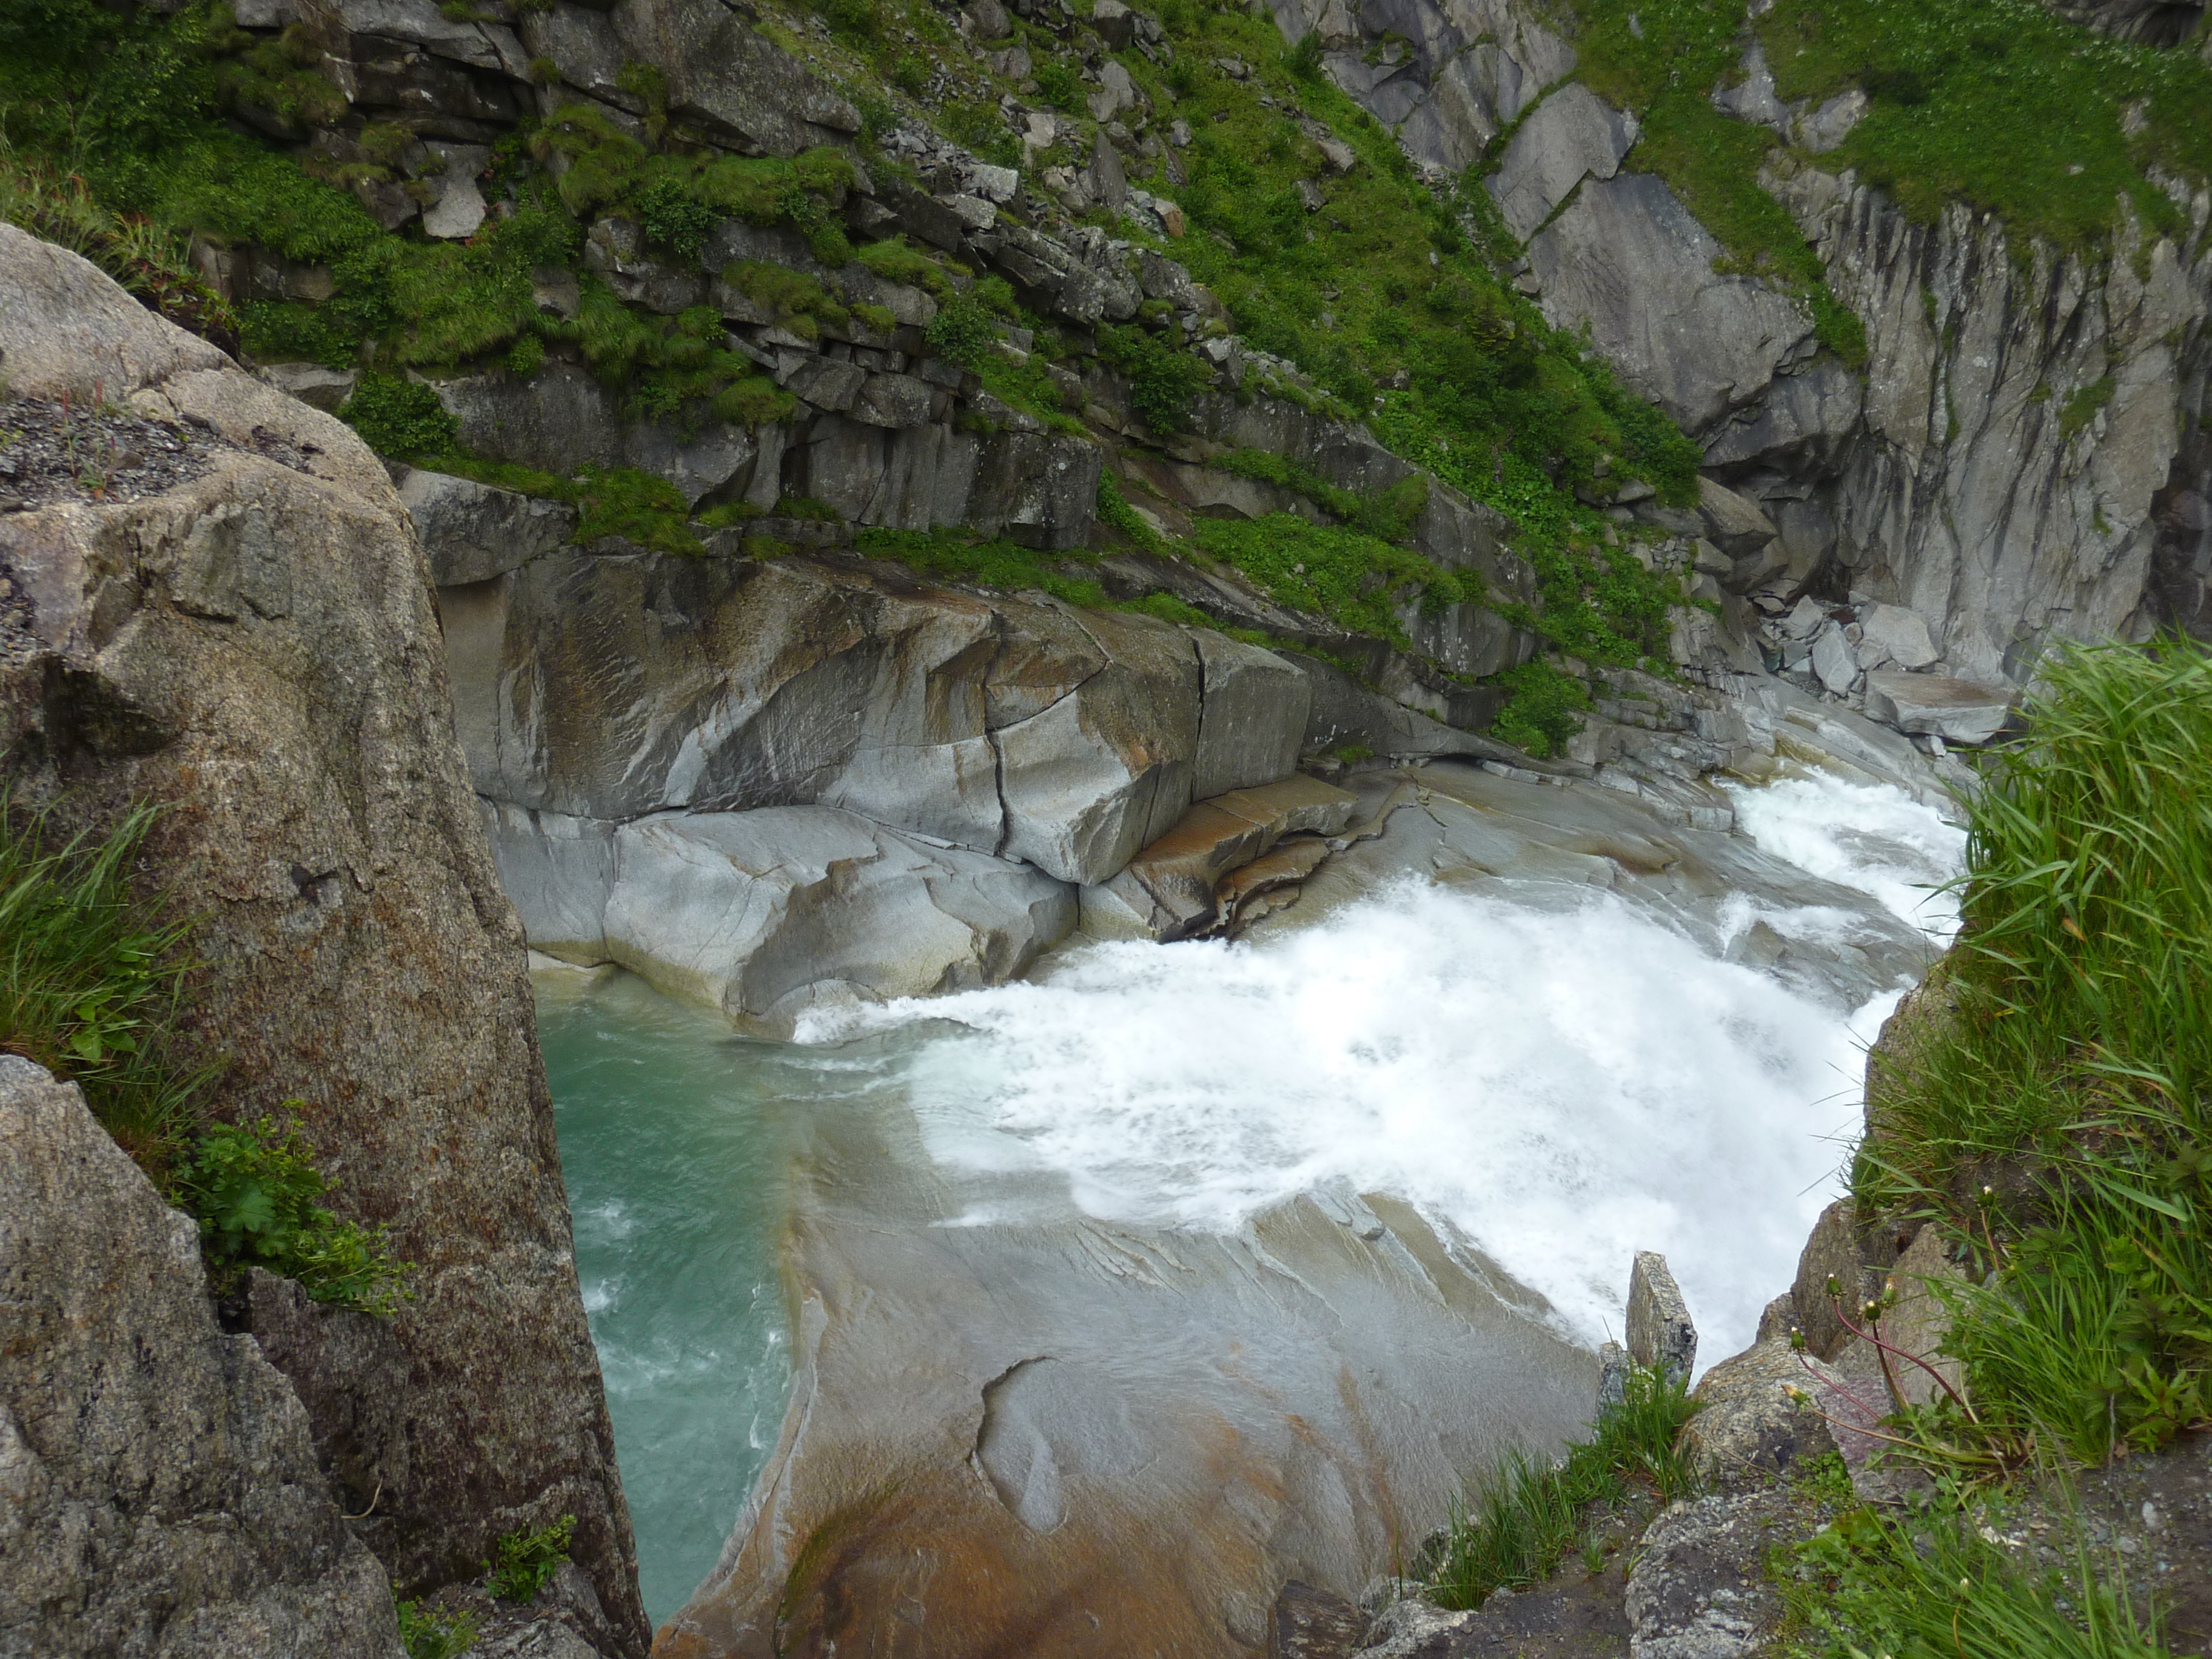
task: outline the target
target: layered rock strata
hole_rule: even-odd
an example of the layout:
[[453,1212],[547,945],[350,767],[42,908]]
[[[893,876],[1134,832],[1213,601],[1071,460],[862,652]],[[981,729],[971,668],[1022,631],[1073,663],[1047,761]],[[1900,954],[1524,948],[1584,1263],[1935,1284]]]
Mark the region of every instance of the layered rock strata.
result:
[[611,1433],[573,1265],[568,1222],[519,928],[499,885],[456,742],[426,562],[388,476],[348,427],[239,371],[218,350],[155,318],[86,262],[0,225],[0,362],[14,398],[8,421],[42,425],[107,404],[148,425],[143,448],[168,459],[128,489],[96,471],[61,471],[0,523],[0,746],[21,788],[94,827],[137,801],[161,807],[147,855],[174,914],[194,918],[198,971],[181,1012],[187,1056],[217,1068],[208,1101],[223,1116],[295,1111],[336,1185],[343,1217],[387,1227],[395,1254],[415,1263],[412,1301],[392,1319],[316,1311],[258,1334],[307,1407],[317,1456],[355,1531],[408,1594],[477,1574],[498,1534],[574,1514],[576,1555],[612,1626],[616,1651],[641,1652],[647,1638]]

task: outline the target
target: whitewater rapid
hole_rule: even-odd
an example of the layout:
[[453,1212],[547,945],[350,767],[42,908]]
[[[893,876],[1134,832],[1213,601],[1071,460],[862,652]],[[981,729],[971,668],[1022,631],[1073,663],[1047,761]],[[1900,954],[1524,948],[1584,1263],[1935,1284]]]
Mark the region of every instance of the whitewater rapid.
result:
[[[1602,890],[1472,892],[1407,879],[1266,945],[1101,943],[1071,951],[1043,981],[896,1004],[801,1028],[801,1042],[833,1042],[863,1030],[901,1032],[916,1044],[904,1079],[931,1158],[956,1169],[1056,1173],[1083,1211],[1103,1218],[1232,1233],[1264,1207],[1301,1192],[1389,1192],[1458,1229],[1507,1272],[1550,1300],[1565,1329],[1589,1343],[1620,1332],[1628,1266],[1638,1249],[1667,1254],[1715,1359],[1747,1344],[1763,1304],[1789,1283],[1806,1230],[1831,1196],[1859,1115],[1863,1052],[1905,986],[1843,1015],[1717,954],[1715,929],[1694,936]],[[1740,823],[1766,851],[1876,901],[1942,942],[1956,917],[1937,887],[1960,867],[1963,833],[1900,791],[1816,776],[1735,792]],[[1789,934],[1818,935],[1822,915],[1779,916],[1732,900],[1721,912],[1717,950],[1757,915]]]

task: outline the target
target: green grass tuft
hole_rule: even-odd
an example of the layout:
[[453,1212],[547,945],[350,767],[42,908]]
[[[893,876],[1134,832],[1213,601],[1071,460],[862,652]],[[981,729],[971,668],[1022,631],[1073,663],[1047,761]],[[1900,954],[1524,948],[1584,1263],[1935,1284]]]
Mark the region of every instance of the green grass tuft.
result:
[[2122,647],[2070,647],[2045,660],[2022,744],[1996,757],[1967,808],[1970,836],[1961,939],[1942,974],[1954,1012],[1924,1023],[1914,1049],[1873,1068],[1870,1132],[1856,1160],[1852,1184],[1861,1214],[1934,1217],[1971,1258],[1968,1286],[1954,1291],[1948,1351],[1964,1359],[1976,1417],[1936,1413],[1917,1426],[1937,1462],[2016,1465],[2040,1454],[2096,1462],[2124,1446],[2153,1449],[2212,1413],[2212,657],[2202,645],[2168,639],[2148,652]]
[[2116,1567],[2101,1572],[2086,1542],[2077,1541],[2073,1570],[2036,1576],[1987,1539],[1973,1516],[1952,1511],[1892,1518],[1857,1508],[1796,1549],[1784,1582],[1798,1652],[1810,1659],[1865,1659],[1871,1654],[1956,1659],[2154,1659],[2166,1653],[2155,1621],[2137,1615]]
[[30,805],[0,786],[0,1050],[21,1055],[82,1088],[94,1115],[165,1193],[170,1191],[189,1151],[206,1074],[176,1060],[168,1036],[188,973],[185,924],[161,920],[159,906],[133,894],[131,880],[158,814],[151,806],[131,811],[105,836],[65,832],[51,809]]
[[1619,1504],[1641,1494],[1662,1505],[1692,1492],[1694,1483],[1686,1456],[1676,1448],[1680,1430],[1698,1408],[1681,1385],[1648,1370],[1631,1370],[1624,1401],[1602,1413],[1589,1440],[1571,1443],[1557,1463],[1546,1463],[1516,1452],[1474,1492],[1471,1503],[1454,1512],[1442,1558],[1431,1574],[1431,1595],[1446,1608],[1477,1608],[1496,1590],[1522,1589],[1542,1581],[1563,1562],[1583,1536],[1587,1509]]

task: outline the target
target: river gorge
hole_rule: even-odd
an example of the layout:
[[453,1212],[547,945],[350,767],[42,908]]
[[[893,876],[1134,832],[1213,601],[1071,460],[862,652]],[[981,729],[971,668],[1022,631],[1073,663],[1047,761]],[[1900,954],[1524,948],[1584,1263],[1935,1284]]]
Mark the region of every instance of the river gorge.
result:
[[[2036,1600],[2045,1561],[1925,1471],[2023,1486],[2060,1441],[2157,1577],[2081,1568],[2045,1620],[2174,1592],[2187,1639],[2193,1464],[2212,1389],[2202,1228],[2203,819],[2212,711],[2212,24],[2192,0],[48,0],[0,11],[0,1659],[1737,1659],[1914,1651],[1881,1574]],[[2063,1257],[2106,1301],[2035,1326],[2039,1264]],[[2019,1659],[1957,1617],[1923,1649]],[[2212,1513],[2203,1514],[2203,1640],[2212,1653]]]
[[[647,1613],[661,1623],[689,1601],[741,1519],[750,1483],[775,1450],[793,1356],[787,1298],[817,1298],[793,1209],[870,1215],[897,1252],[927,1258],[931,1230],[965,1230],[982,1265],[1014,1249],[1148,1249],[1196,1275],[1221,1246],[1290,1256],[1273,1239],[1303,1198],[1344,1228],[1377,1232],[1402,1214],[1480,1275],[1578,1350],[1620,1334],[1627,1266],[1638,1249],[1666,1252],[1715,1357],[1748,1345],[1762,1305],[1794,1274],[1800,1242],[1834,1191],[1840,1148],[1856,1125],[1864,1047],[1905,987],[1863,969],[1826,987],[1784,986],[1741,961],[1745,934],[1760,921],[1813,951],[1849,945],[1871,912],[1944,939],[1960,833],[1902,790],[1811,773],[1734,797],[1751,841],[1796,871],[1660,910],[1572,877],[1440,882],[1404,873],[1282,928],[1249,942],[1073,942],[1009,986],[822,1018],[787,1043],[740,1036],[618,969],[542,965],[534,976],[584,1279],[636,1529]],[[1201,1370],[1231,1363],[1221,1304],[1196,1334],[1188,1288],[1171,1313],[1127,1313],[1086,1275],[1060,1273],[1054,1322],[1029,1334],[1041,1350],[1082,1340],[1136,1408],[1170,1409],[1194,1343]],[[1401,1305],[1389,1334],[1400,1345],[1467,1344],[1454,1367],[1483,1364],[1467,1332]],[[1418,1361],[1382,1348],[1363,1355],[1364,1387],[1402,1391]],[[1431,1491],[1401,1518],[1421,1534],[1444,1518]],[[1352,1275],[1338,1294],[1381,1300],[1390,1287]],[[926,1340],[957,1353],[979,1334],[944,1328]],[[1587,1388],[1583,1365],[1562,1353],[1553,1366]],[[980,1311],[948,1297],[949,1320]]]

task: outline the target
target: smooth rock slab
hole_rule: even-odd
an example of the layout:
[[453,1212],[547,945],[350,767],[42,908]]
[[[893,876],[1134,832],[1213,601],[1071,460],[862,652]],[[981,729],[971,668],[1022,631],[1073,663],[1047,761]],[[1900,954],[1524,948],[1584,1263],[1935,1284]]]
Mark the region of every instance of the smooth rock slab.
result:
[[2011,693],[1948,677],[1878,670],[1867,676],[1867,711],[1869,716],[1907,733],[1938,735],[1951,744],[1976,744],[1986,743],[2001,731],[2011,712]]
[[1528,253],[1542,287],[1541,306],[1553,325],[1573,331],[1589,324],[1594,343],[1631,386],[1659,402],[1671,418],[1695,436],[1765,391],[1780,368],[1800,356],[1813,337],[1812,318],[1802,304],[1747,277],[1716,276],[1712,262],[1725,252],[1662,180],[1651,174],[1626,173],[1585,183],[1579,195],[1530,246]]
[[716,1571],[659,1633],[663,1659],[810,1653],[1062,1656],[1067,1659],[1265,1653],[1273,1602],[1289,1578],[1347,1600],[1443,1516],[1465,1477],[1515,1446],[1547,1451],[1587,1419],[1595,1362],[1552,1334],[1526,1293],[1398,1202],[1370,1196],[1352,1225],[1303,1199],[1255,1216],[1240,1237],[1110,1224],[1085,1217],[1049,1186],[933,1164],[912,1123],[858,1109],[822,1112],[810,1123],[784,1258],[794,1307],[793,1389],[780,1440]]
[[1526,240],[1583,178],[1610,179],[1637,136],[1634,120],[1611,108],[1580,82],[1573,82],[1547,98],[1523,123],[1488,184],[1504,220],[1516,237]]
[[1074,927],[1073,890],[1030,867],[962,848],[931,846],[836,808],[797,805],[730,813],[661,814],[620,825],[501,807],[491,811],[501,872],[535,947],[584,966],[611,961],[634,970],[665,992],[717,1007],[746,1029],[785,1036],[806,1008],[970,988],[1010,979]]

